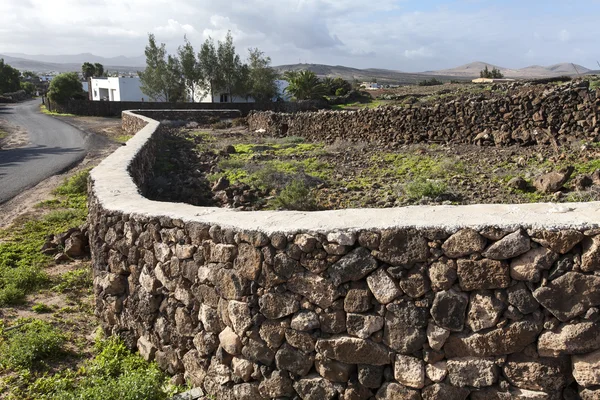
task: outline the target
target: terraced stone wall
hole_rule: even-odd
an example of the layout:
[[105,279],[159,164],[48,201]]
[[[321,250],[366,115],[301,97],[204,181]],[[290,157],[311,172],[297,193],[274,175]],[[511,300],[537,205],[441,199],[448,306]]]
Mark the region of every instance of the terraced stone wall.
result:
[[284,136],[300,136],[311,140],[332,143],[338,140],[348,140],[356,142],[376,142],[388,145],[421,143],[425,142],[493,145],[566,144],[576,140],[597,141],[600,130],[600,92],[588,90],[588,82],[583,81],[559,86],[549,86],[544,92],[534,88],[511,95],[497,95],[489,99],[479,95],[449,101],[441,100],[438,104],[413,105],[409,107],[384,107],[354,111],[324,111],[296,114],[253,111],[248,117],[250,130],[264,129],[268,134]]
[[134,182],[142,183],[154,151],[152,137],[161,129],[157,122],[140,116],[147,124],[137,136],[91,172],[89,214],[97,314],[107,332],[121,335],[148,360],[155,360],[163,370],[180,375],[218,399],[462,399],[600,399],[600,232],[597,221],[597,204],[575,205],[576,209],[565,209],[550,205],[412,207],[392,210],[349,210],[312,213],[290,212],[263,212],[247,213],[144,200]]

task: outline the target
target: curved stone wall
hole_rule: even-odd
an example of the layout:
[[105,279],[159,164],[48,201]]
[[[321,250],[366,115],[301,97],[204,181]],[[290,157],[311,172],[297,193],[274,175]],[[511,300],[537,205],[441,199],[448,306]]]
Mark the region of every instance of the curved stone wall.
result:
[[143,126],[136,136],[90,172],[89,218],[97,313],[107,331],[120,335],[147,359],[153,359],[170,374],[180,374],[218,399],[266,399],[283,398],[322,399],[527,399],[600,398],[600,237],[599,203],[447,206],[313,212],[246,212],[151,201],[140,195],[156,150],[155,139],[162,134],[160,122],[127,112]]

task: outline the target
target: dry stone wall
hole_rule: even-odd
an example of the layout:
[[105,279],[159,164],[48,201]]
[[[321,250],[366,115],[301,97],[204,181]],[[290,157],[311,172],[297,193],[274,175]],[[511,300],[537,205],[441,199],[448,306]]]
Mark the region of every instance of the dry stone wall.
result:
[[107,331],[119,335],[170,374],[180,374],[218,399],[477,399],[600,399],[600,239],[597,204],[575,205],[576,211],[550,205],[502,206],[415,207],[393,210],[350,210],[318,213],[280,212],[243,213],[177,204],[152,202],[140,196],[135,182],[141,186],[156,149],[153,138],[161,134],[158,122],[140,116],[147,125],[135,137],[90,173],[89,219],[97,313]]
[[340,140],[379,142],[386,145],[428,142],[495,145],[567,143],[574,140],[596,141],[600,132],[600,92],[588,90],[588,82],[583,81],[557,87],[553,86],[542,92],[538,89],[523,90],[512,95],[494,96],[490,99],[482,95],[425,105],[413,105],[408,108],[398,107],[384,107],[354,111],[322,111],[309,113],[291,114],[253,111],[248,117],[250,130],[264,129],[269,134],[285,136],[299,136],[316,141],[334,142]]

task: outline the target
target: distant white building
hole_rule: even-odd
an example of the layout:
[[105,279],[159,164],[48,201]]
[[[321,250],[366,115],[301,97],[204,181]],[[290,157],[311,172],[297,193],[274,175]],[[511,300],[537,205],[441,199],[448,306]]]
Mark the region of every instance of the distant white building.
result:
[[97,101],[152,101],[148,96],[142,93],[141,88],[141,82],[139,77],[109,77],[107,78],[91,78],[91,90],[92,100]]
[[[196,90],[193,94],[194,102],[203,103],[253,103],[256,101],[250,96],[234,96],[230,97],[228,93],[224,93],[220,91],[216,91],[212,99],[209,91],[203,90]],[[278,90],[278,94],[271,100],[274,101],[281,99],[284,101],[291,101],[291,96],[284,90],[289,86],[289,82],[282,80],[275,80]],[[188,89],[188,96],[192,98],[192,91]]]
[[381,88],[382,86],[375,82],[362,82],[360,86],[367,90],[376,90]]

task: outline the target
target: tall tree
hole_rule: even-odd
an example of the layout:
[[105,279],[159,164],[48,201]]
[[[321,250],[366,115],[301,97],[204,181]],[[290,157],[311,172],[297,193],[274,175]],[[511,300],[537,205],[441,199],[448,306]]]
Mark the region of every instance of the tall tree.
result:
[[249,49],[248,67],[249,71],[248,78],[248,88],[247,93],[253,97],[258,102],[268,102],[278,94],[278,89],[276,83],[278,73],[270,66],[271,62],[270,57],[265,56],[264,53],[257,48]]
[[241,86],[240,83],[242,72],[242,64],[239,55],[236,54],[232,36],[230,30],[226,36],[225,40],[223,42],[219,41],[218,44],[217,54],[219,69],[221,76],[222,89],[228,93],[228,98],[231,103],[233,95],[244,95],[239,90]]
[[179,102],[185,100],[185,82],[183,77],[181,64],[179,59],[176,56],[168,55],[166,70],[166,73],[164,79],[165,86],[168,97],[168,101],[173,102]]
[[94,72],[96,77],[103,77],[104,75],[104,66],[100,63],[95,63],[94,66]]
[[20,74],[18,70],[5,63],[4,59],[0,59],[0,93],[9,93],[17,91],[20,89]]
[[146,63],[146,69],[142,72],[138,72],[141,83],[141,91],[152,99],[157,100],[169,101],[169,97],[168,88],[166,84],[167,69],[166,48],[164,42],[157,46],[154,34],[149,34],[149,42],[145,49]]
[[222,83],[221,76],[219,69],[219,61],[213,39],[209,37],[204,42],[198,55],[199,72],[203,78],[211,97],[211,102],[214,102],[214,95],[216,90],[220,89]]
[[186,87],[191,93],[191,102],[195,102],[194,96],[197,90],[201,88],[203,81],[202,75],[198,60],[194,51],[193,47],[185,35],[184,37],[185,45],[178,47],[178,55],[182,76]]

